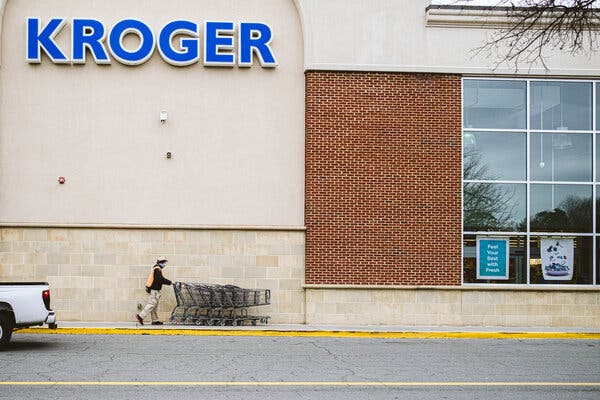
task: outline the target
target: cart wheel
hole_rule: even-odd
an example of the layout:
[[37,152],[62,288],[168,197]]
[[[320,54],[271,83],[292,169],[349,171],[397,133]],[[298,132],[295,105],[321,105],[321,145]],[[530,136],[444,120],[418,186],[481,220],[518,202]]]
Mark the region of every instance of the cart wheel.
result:
[[238,325],[238,321],[237,320],[233,320],[232,322],[232,326],[237,326]]
[[196,325],[199,326],[203,324],[203,321],[199,319],[197,320],[196,321]]
[[225,320],[221,320],[220,325],[221,326],[225,326]]
[[213,324],[213,320],[209,320],[211,319],[207,320],[206,321],[206,325],[208,326],[212,326]]

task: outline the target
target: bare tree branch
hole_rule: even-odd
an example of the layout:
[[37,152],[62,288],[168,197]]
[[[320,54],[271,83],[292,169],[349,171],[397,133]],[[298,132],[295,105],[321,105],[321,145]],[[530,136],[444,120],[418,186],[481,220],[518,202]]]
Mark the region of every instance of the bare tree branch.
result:
[[561,51],[574,56],[581,54],[589,56],[598,50],[598,42],[600,30],[600,0],[524,0],[518,1],[512,0],[498,0],[495,5],[489,8],[490,13],[504,12],[507,20],[505,27],[498,28],[485,44],[475,50],[478,54],[483,52],[497,60],[496,68],[505,63],[513,64],[516,69],[524,63],[532,66],[539,63],[547,69],[546,58],[551,51]]

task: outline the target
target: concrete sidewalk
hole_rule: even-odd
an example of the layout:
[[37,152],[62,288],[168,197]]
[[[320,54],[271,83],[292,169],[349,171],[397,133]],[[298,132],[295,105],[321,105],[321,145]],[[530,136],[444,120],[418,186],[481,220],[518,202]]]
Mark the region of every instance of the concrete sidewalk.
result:
[[330,332],[499,332],[512,333],[541,332],[550,333],[554,332],[577,333],[595,333],[600,334],[600,328],[560,327],[516,327],[494,326],[409,326],[387,325],[325,325],[303,324],[266,324],[235,326],[202,326],[164,323],[164,325],[151,325],[147,323],[141,326],[135,322],[64,322],[58,321],[58,327],[63,328],[91,328],[124,329],[201,330],[267,331]]
[[52,330],[45,327],[37,327],[16,331],[21,333],[48,334],[95,335],[141,335],[194,336],[228,336],[315,337],[387,339],[489,339],[578,340],[600,340],[600,328],[581,328],[565,327],[559,328],[537,327],[497,327],[415,326],[393,326],[389,325],[351,326],[288,324],[265,324],[253,326],[207,326],[185,325],[140,325],[134,322],[58,322],[58,329]]

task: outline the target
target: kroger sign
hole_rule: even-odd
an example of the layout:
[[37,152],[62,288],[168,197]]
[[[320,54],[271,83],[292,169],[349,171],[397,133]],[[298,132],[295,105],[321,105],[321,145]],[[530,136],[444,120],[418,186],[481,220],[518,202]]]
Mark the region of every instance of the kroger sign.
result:
[[[251,67],[255,56],[262,67],[274,67],[278,64],[270,47],[273,32],[267,24],[256,22],[241,22],[237,24],[227,21],[205,21],[204,28],[202,54],[200,48],[200,26],[192,21],[178,20],[167,23],[156,36],[152,29],[142,21],[135,19],[123,19],[116,23],[109,31],[102,22],[94,19],[73,18],[71,22],[71,58],[60,48],[55,39],[68,21],[62,18],[53,18],[44,26],[39,18],[27,18],[26,58],[29,63],[40,63],[42,51],[55,63],[70,63],[81,64],[86,63],[86,49],[91,54],[97,64],[111,64],[111,57],[125,65],[138,65],[150,60],[157,46],[162,59],[168,63],[177,66],[185,66],[197,63],[202,55],[204,65],[209,66],[232,66]],[[137,36],[140,42],[137,49],[127,49],[123,43],[125,36],[130,34]],[[173,46],[174,37],[178,37],[178,46]],[[237,43],[237,54],[233,53]]]

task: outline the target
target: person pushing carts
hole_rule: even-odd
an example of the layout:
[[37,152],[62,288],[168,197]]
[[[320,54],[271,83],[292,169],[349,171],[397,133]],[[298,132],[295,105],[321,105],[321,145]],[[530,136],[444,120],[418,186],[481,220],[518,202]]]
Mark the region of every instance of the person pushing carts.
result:
[[140,325],[144,325],[144,320],[149,313],[151,317],[151,325],[163,325],[163,322],[159,321],[157,311],[159,302],[162,295],[161,290],[163,285],[172,285],[171,281],[167,279],[162,275],[162,271],[168,261],[166,258],[161,256],[157,259],[156,263],[153,267],[145,287],[146,291],[149,295],[148,302],[144,309],[138,314],[136,314],[136,318]]

